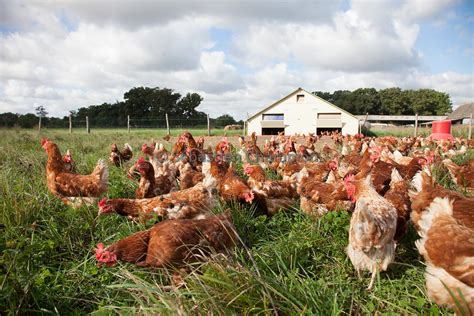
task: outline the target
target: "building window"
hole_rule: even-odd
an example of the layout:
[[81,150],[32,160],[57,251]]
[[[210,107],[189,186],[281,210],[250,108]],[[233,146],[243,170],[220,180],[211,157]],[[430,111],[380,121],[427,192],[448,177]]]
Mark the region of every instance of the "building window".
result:
[[304,94],[298,94],[296,99],[297,101],[297,103],[304,102]]
[[262,120],[267,121],[272,120],[283,121],[284,119],[284,114],[263,114],[262,116]]

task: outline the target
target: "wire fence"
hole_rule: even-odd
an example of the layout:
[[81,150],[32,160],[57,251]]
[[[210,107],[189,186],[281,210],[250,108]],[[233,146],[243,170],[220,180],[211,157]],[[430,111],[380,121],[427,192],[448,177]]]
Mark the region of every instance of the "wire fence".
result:
[[[172,118],[167,115],[164,117],[133,117],[127,116],[125,120],[118,120],[117,117],[95,117],[75,118],[71,116],[62,118],[42,118],[41,123],[37,116],[28,117],[27,121],[23,116],[12,118],[0,118],[0,128],[22,128],[43,129],[41,128],[67,129],[71,132],[78,130],[85,130],[89,133],[91,129],[123,129],[128,132],[139,129],[160,129],[164,130],[181,129],[207,129],[209,133],[214,129],[221,129],[226,127],[215,120],[208,117],[194,119]],[[244,128],[241,124],[232,128],[241,130]]]
[[[84,131],[89,132],[94,129],[117,129],[132,132],[135,130],[156,129],[167,131],[179,129],[197,129],[206,130],[211,135],[212,130],[223,129],[225,125],[216,123],[214,119],[180,119],[153,117],[143,117],[139,118],[127,117],[123,122],[114,117],[104,117],[96,118],[92,117],[80,118],[66,117],[62,119],[56,118],[42,118],[41,128],[56,129],[65,129],[71,132],[78,131]],[[367,130],[365,130],[366,133],[380,136],[388,135],[399,136],[412,136],[416,133],[413,125],[389,126],[382,126],[374,124]],[[31,115],[26,121],[24,117],[6,118],[4,117],[0,118],[0,128],[18,128],[39,129],[39,121],[38,117]],[[452,125],[451,132],[453,136],[458,137],[472,138],[472,126],[466,125]],[[416,132],[418,135],[427,136],[431,134],[431,127],[419,126]],[[236,130],[245,135],[245,126],[237,125],[229,130]]]
[[[154,118],[130,118],[130,129],[138,129],[143,128],[147,129],[154,128],[165,129],[168,127],[166,119]],[[185,120],[179,119],[168,119],[169,129],[180,128],[207,128],[207,124],[206,120],[198,119],[189,119]],[[210,119],[210,127],[212,128],[221,127],[225,126],[216,126]]]

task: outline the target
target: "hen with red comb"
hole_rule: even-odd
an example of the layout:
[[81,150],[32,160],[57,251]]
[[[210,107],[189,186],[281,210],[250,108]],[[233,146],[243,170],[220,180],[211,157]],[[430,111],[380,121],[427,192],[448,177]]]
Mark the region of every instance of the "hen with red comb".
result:
[[102,159],[99,160],[93,172],[87,175],[72,173],[66,166],[57,144],[43,137],[42,144],[48,155],[48,160],[46,168],[48,190],[53,194],[60,198],[66,203],[74,206],[78,204],[74,203],[70,204],[70,201],[76,201],[76,199],[69,199],[75,197],[80,198],[85,197],[90,198],[99,197],[108,190],[108,171],[107,167]]
[[106,248],[101,243],[96,246],[96,258],[99,264],[105,264],[112,267],[118,260],[134,263],[140,266],[159,267],[159,268],[180,267],[190,262],[203,261],[210,253],[226,253],[236,245],[238,236],[232,221],[230,210],[221,214],[211,216],[205,219],[193,219],[169,220],[158,223],[148,230],[135,233],[114,243]]

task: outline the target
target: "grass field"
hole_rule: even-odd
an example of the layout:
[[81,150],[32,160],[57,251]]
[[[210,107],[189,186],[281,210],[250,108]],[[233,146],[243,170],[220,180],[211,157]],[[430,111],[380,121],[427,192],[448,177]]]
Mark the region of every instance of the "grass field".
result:
[[[372,126],[368,134],[376,136],[395,136],[399,137],[414,136],[414,127],[394,126],[380,127],[382,126]],[[468,138],[469,131],[469,127],[466,125],[455,125],[451,127],[451,132],[454,137],[459,137]],[[431,127],[419,127],[417,133],[418,135],[426,137],[430,135],[432,131]]]
[[[96,128],[97,129],[92,128],[90,134],[95,135],[111,135],[109,134],[117,135],[130,135],[131,137],[135,136],[152,138],[153,137],[161,137],[167,135],[167,129],[135,128],[137,129],[132,128],[129,134],[126,128],[120,129]],[[192,129],[182,128],[175,128],[170,130],[170,136],[180,136],[184,131],[191,130],[193,135],[206,136],[208,135],[208,130],[205,128]],[[243,130],[232,130],[224,131],[224,129],[214,129],[216,128],[210,130],[211,136],[221,136],[226,135],[230,136],[241,135],[243,134]],[[43,129],[40,133],[47,135],[54,135],[58,133],[62,135],[68,133],[68,129]],[[73,130],[72,135],[87,135],[85,128],[78,128]],[[21,132],[21,129],[17,130]]]
[[[397,248],[396,259],[387,272],[381,273],[372,292],[366,291],[370,275],[359,281],[344,249],[347,244],[350,215],[344,211],[329,214],[318,221],[299,213],[295,203],[295,210],[280,213],[272,218],[253,215],[253,210],[231,206],[234,220],[243,244],[235,250],[232,258],[217,257],[197,267],[185,280],[185,286],[178,289],[170,287],[170,271],[137,268],[130,264],[120,263],[114,267],[97,267],[93,249],[101,241],[107,245],[133,232],[144,229],[143,225],[131,222],[119,216],[97,217],[97,208],[70,209],[50,194],[46,187],[45,171],[46,155],[40,146],[40,135],[33,131],[17,130],[2,130],[0,134],[0,175],[1,205],[0,314],[58,313],[63,314],[157,314],[308,314],[332,315],[341,314],[373,314],[377,312],[392,314],[446,314],[450,311],[429,302],[424,291],[424,266],[415,248],[416,234],[412,229]],[[55,130],[45,131],[44,135],[56,142],[64,152],[66,148],[71,148],[79,173],[90,173],[99,158],[108,157],[110,144],[128,142],[135,148],[154,137],[161,136],[155,131],[134,131],[130,135],[123,131],[95,130],[89,135]],[[125,170],[110,166],[110,188],[107,197],[133,197],[136,184],[127,179]],[[226,206],[221,205],[215,212],[221,212]]]

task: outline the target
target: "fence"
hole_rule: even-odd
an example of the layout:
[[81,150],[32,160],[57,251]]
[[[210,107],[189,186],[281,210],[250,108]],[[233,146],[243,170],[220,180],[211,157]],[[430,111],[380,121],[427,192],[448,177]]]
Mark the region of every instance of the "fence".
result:
[[[371,125],[370,129],[364,132],[369,135],[380,136],[396,136],[398,137],[413,136],[415,131],[415,127],[407,125],[403,126],[386,126],[376,125],[378,126]],[[470,129],[469,125],[452,125],[451,130],[451,134],[455,137],[461,137],[471,139],[472,135],[472,128]],[[431,127],[425,127],[417,127],[417,135],[424,136],[429,136],[431,133]]]
[[[200,129],[207,130],[207,134],[211,135],[211,130],[225,127],[216,124],[215,120],[211,119],[208,114],[205,118],[193,119],[188,119],[174,118],[170,115],[165,115],[165,117],[133,117],[127,116],[125,121],[121,122],[115,117],[101,117],[96,118],[87,116],[83,119],[70,116],[62,119],[58,118],[43,118],[40,126],[39,122],[39,118],[32,114],[28,114],[20,117],[0,117],[0,128],[22,127],[27,128],[60,128],[69,129],[70,134],[75,130],[83,129],[89,134],[91,129],[98,128],[123,129],[129,131],[140,129],[166,129],[169,135],[171,129]],[[375,134],[379,136],[384,135],[405,136],[422,135],[426,136],[430,134],[432,128],[420,127],[416,115],[414,125],[400,126],[374,126],[378,123],[373,124],[366,132]],[[454,137],[461,136],[470,139],[472,138],[472,119],[470,119],[471,125],[452,125],[452,133]],[[366,118],[359,120],[359,127],[365,126]],[[116,122],[111,124],[110,122]]]
[[[172,129],[201,129],[205,131],[210,135],[212,130],[225,127],[218,124],[208,116],[196,119],[189,119],[175,118],[167,114],[163,117],[135,117],[127,116],[125,122],[120,122],[114,117],[104,117],[96,118],[87,116],[84,118],[75,118],[71,116],[62,119],[56,118],[42,118],[41,124],[38,117],[30,117],[28,122],[23,122],[21,117],[16,119],[0,119],[0,128],[9,128],[16,127],[35,128],[39,130],[43,128],[51,128],[68,129],[70,133],[76,130],[85,130],[88,134],[92,129],[103,128],[122,129],[127,130],[129,133],[134,130],[143,129],[165,129],[169,135]],[[116,122],[111,124],[110,122]]]
[[[357,116],[359,120],[359,132],[363,128],[370,134],[402,136],[416,136],[420,135],[427,136],[431,134],[431,127],[427,127],[433,122],[433,119],[442,120],[446,119],[446,116],[420,116],[417,114],[413,116],[400,116],[378,115],[369,115],[368,113],[364,116]],[[451,132],[454,137],[463,137],[468,139],[472,139],[472,129],[473,115],[471,112],[470,117],[469,124],[465,125],[456,124],[451,127]],[[375,121],[380,122],[384,121],[393,122],[401,121],[414,123],[411,125],[401,125],[396,126],[387,124],[381,123],[370,123],[370,121]],[[426,121],[423,123],[420,121]]]

